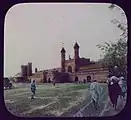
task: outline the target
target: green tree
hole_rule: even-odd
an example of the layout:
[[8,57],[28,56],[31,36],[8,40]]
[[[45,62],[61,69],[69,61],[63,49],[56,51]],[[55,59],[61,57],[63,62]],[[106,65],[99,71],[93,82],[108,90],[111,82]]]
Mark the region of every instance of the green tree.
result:
[[[126,75],[127,57],[127,21],[120,21],[116,19],[111,20],[112,23],[116,25],[116,27],[120,29],[122,32],[122,33],[116,43],[107,42],[106,41],[104,45],[100,45],[100,44],[96,46],[99,48],[103,51],[103,58],[102,60],[104,64],[103,65],[107,67],[108,67],[109,71],[114,72],[114,66],[117,66],[118,70],[117,71],[118,74],[122,74]],[[109,4],[109,9],[113,10],[116,9],[120,10],[121,9],[117,6],[113,4],[111,4],[110,6]],[[123,11],[122,10],[121,13],[122,16],[126,14]]]

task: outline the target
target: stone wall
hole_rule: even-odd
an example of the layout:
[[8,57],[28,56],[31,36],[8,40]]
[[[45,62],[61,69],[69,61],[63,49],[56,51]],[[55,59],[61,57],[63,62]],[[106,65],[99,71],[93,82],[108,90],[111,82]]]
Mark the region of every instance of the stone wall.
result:
[[29,76],[28,79],[35,80],[36,80],[37,83],[42,82],[44,75],[43,77],[43,72],[36,72],[33,76]]

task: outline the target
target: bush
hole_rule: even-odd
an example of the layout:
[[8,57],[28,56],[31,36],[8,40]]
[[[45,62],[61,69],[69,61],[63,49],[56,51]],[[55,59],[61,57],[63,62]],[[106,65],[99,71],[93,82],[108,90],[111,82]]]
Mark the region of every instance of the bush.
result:
[[9,79],[10,78],[4,78],[4,85],[5,89],[9,88],[10,90],[12,88],[12,84]]

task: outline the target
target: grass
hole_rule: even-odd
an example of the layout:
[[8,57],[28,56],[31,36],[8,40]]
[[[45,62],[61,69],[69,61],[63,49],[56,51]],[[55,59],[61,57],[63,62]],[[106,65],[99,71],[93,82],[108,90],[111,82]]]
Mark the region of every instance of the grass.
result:
[[[59,112],[65,112],[64,110],[69,107],[70,107],[71,103],[78,101],[79,98],[83,96],[84,98],[84,95],[88,88],[88,85],[80,84],[82,85],[70,84],[58,84],[55,86],[54,86],[51,84],[45,84],[41,85],[37,85],[36,98],[35,100],[30,100],[31,93],[30,90],[29,86],[24,87],[22,86],[15,88],[11,90],[5,90],[4,95],[5,101],[9,101],[7,100],[13,101],[12,103],[6,102],[6,106],[9,111],[13,114],[19,116],[23,115],[26,116],[41,116],[45,115],[46,116],[51,115],[55,116],[58,115]],[[37,108],[37,107],[46,105],[51,103],[54,101],[56,101],[56,103],[54,103],[44,108],[36,109],[36,110],[33,108]],[[32,109],[34,109],[31,113],[27,113]],[[25,112],[26,110],[26,114],[24,114]],[[56,110],[57,112],[57,113],[55,112]],[[81,90],[83,91],[78,91]]]
[[[36,98],[35,100],[30,100],[31,93],[30,90],[29,85],[23,86],[25,85],[9,90],[5,90],[4,93],[4,97],[6,102],[6,106],[9,111],[13,114],[17,116],[23,116],[28,117],[28,116],[32,117],[49,116],[61,116],[65,115],[66,116],[73,111],[74,111],[83,105],[87,104],[90,100],[90,96],[84,100],[85,98],[85,94],[88,94],[89,88],[89,84],[76,84],[70,83],[72,84],[67,83],[65,84],[56,84],[56,86],[54,86],[51,84],[49,84],[37,85]],[[7,102],[10,100],[12,103]]]
[[89,88],[89,85],[87,84],[79,85],[81,84],[77,84],[73,86],[68,89],[69,90],[78,90],[85,89]]

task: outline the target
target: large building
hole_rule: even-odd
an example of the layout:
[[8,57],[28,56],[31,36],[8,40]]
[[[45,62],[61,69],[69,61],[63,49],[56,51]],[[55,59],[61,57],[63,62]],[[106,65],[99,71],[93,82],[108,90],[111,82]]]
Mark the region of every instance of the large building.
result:
[[[75,43],[74,48],[74,57],[72,58],[68,57],[70,58],[66,60],[66,51],[64,47],[62,47],[61,52],[61,67],[59,68],[55,68],[47,70],[37,71],[37,67],[35,70],[35,73],[32,73],[32,64],[30,63],[28,63],[28,67],[24,67],[22,66],[21,72],[22,76],[28,76],[28,79],[34,79],[38,82],[44,82],[50,80],[56,79],[56,78],[60,80],[57,76],[60,76],[60,74],[64,74],[68,75],[68,79],[70,79],[70,81],[74,81],[76,80],[80,81],[87,80],[91,80],[95,79],[99,81],[103,81],[103,83],[106,79],[107,81],[107,77],[109,73],[108,69],[104,67],[101,61],[95,62],[92,61],[88,58],[81,58],[79,55],[79,47],[78,43]],[[59,73],[59,75],[57,74],[55,73]],[[61,80],[64,78],[60,77],[62,78]]]

